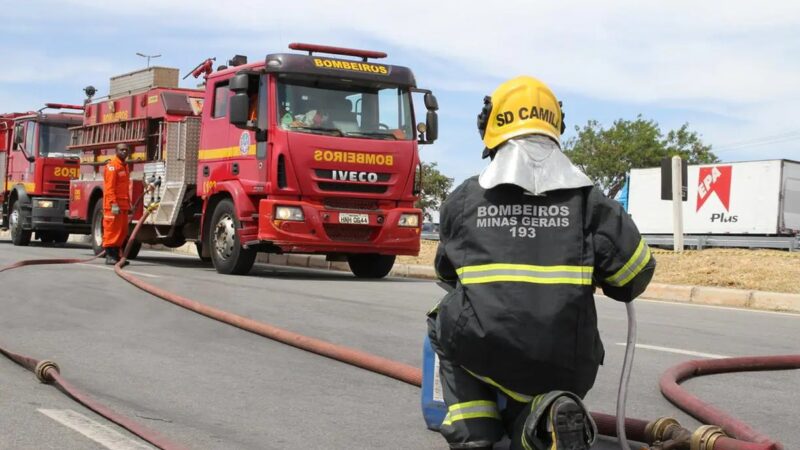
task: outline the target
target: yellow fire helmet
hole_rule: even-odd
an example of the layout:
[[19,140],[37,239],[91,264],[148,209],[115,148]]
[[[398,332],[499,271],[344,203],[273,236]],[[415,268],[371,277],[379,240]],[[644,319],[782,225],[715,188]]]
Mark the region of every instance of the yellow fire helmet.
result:
[[[478,118],[478,128],[482,135],[485,146],[490,151],[509,139],[526,134],[539,134],[547,136],[555,140],[560,146],[560,136],[564,131],[563,116],[559,102],[553,92],[541,81],[529,76],[519,76],[503,83],[491,95],[484,98],[484,107]],[[488,152],[484,152],[484,157],[488,156]]]

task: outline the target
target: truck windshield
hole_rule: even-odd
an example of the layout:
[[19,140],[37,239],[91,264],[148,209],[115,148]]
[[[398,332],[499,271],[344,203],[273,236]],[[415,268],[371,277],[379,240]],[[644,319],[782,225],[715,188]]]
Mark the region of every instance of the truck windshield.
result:
[[39,140],[38,153],[40,157],[51,158],[79,158],[81,153],[77,150],[68,150],[70,136],[67,124],[52,124],[41,123],[39,126]]
[[278,99],[279,123],[281,128],[293,131],[369,139],[400,140],[411,140],[415,138],[411,113],[409,91],[393,86],[379,88],[339,84],[328,84],[318,81],[283,80],[278,83]]

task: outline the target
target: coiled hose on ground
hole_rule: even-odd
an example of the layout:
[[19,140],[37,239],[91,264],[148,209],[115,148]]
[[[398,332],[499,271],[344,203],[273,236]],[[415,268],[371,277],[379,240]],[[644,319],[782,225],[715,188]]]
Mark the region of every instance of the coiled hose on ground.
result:
[[[721,424],[734,438],[726,437],[715,429],[701,427],[691,437],[691,450],[782,450],[781,445],[757,433],[745,424],[741,423],[690,395],[676,384],[693,376],[729,371],[738,364],[745,364],[739,370],[772,370],[800,368],[800,355],[751,358],[730,358],[728,367],[718,362],[727,360],[690,361],[667,371],[661,379],[662,391],[667,398],[690,414],[707,423]],[[116,273],[131,284],[155,296],[202,315],[279,342],[384,375],[415,386],[421,386],[422,373],[419,368],[343,346],[306,336],[212,307],[156,287],[123,270],[123,265],[133,240],[152,210],[152,205],[144,213],[134,229],[122,258],[115,268]],[[623,442],[629,437],[634,440],[653,444],[653,449],[674,449],[689,448],[689,433],[672,419],[663,418],[650,422],[626,417],[618,422],[624,427],[618,427],[617,416],[600,413],[592,413],[601,435],[618,436]],[[164,440],[137,423],[125,425],[107,408],[92,409],[129,430],[146,441],[162,449],[182,448]],[[84,260],[68,260],[64,259],[25,261],[0,268],[0,272],[14,268],[38,264],[58,264],[89,261],[95,258]],[[630,356],[626,351],[626,360],[621,377],[626,386],[630,375],[629,359],[633,358],[631,339],[635,337],[635,327],[628,337]],[[618,394],[618,415],[624,418],[624,407],[627,390],[622,385]],[[35,361],[27,357],[28,366]],[[2,351],[7,357],[11,352]],[[81,402],[80,397],[70,394]],[[27,358],[15,355],[23,360]]]

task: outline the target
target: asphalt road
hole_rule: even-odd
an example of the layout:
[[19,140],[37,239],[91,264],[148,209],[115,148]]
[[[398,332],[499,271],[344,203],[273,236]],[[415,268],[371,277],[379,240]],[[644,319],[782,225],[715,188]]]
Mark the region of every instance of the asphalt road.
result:
[[[192,449],[446,449],[438,434],[425,430],[419,407],[418,388],[274,342],[191,313],[137,290],[100,264],[79,265],[30,267],[0,274],[0,345],[13,351],[58,362],[63,376],[113,409],[135,419]],[[247,317],[418,366],[425,329],[424,314],[443,293],[433,282],[402,279],[360,281],[347,274],[258,265],[248,277],[223,276],[191,257],[145,251],[128,269],[155,285]],[[800,353],[800,315],[638,301],[639,343],[629,397],[628,415],[648,420],[670,414],[692,429],[699,424],[661,398],[657,385],[658,376],[668,367],[690,358]],[[48,386],[38,384],[29,372],[0,357],[0,449],[44,449],[143,448],[138,441]],[[800,410],[800,371],[725,375],[701,378],[685,383],[689,390],[793,448],[800,445],[800,430],[796,425]],[[613,413],[624,347],[626,326],[624,305],[598,296],[598,314],[607,356],[587,403],[591,410]],[[8,240],[0,240],[0,265],[28,258],[88,256],[88,248],[13,247]],[[80,432],[96,437],[110,435],[111,443],[102,446]]]

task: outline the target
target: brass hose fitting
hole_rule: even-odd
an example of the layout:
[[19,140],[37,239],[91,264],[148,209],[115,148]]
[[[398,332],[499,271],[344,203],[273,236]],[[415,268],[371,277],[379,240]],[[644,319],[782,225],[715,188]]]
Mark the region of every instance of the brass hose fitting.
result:
[[725,436],[725,434],[721,427],[710,425],[704,425],[695,430],[691,437],[690,446],[690,450],[713,450],[716,442],[720,437]]
[[36,377],[41,383],[48,384],[52,383],[53,379],[49,372],[51,368],[60,374],[60,368],[55,362],[47,360],[41,360],[36,366],[34,372]]
[[652,443],[664,440],[667,434],[667,430],[671,427],[675,426],[680,427],[679,421],[671,417],[662,417],[648,423],[645,428],[645,435],[648,442]]

